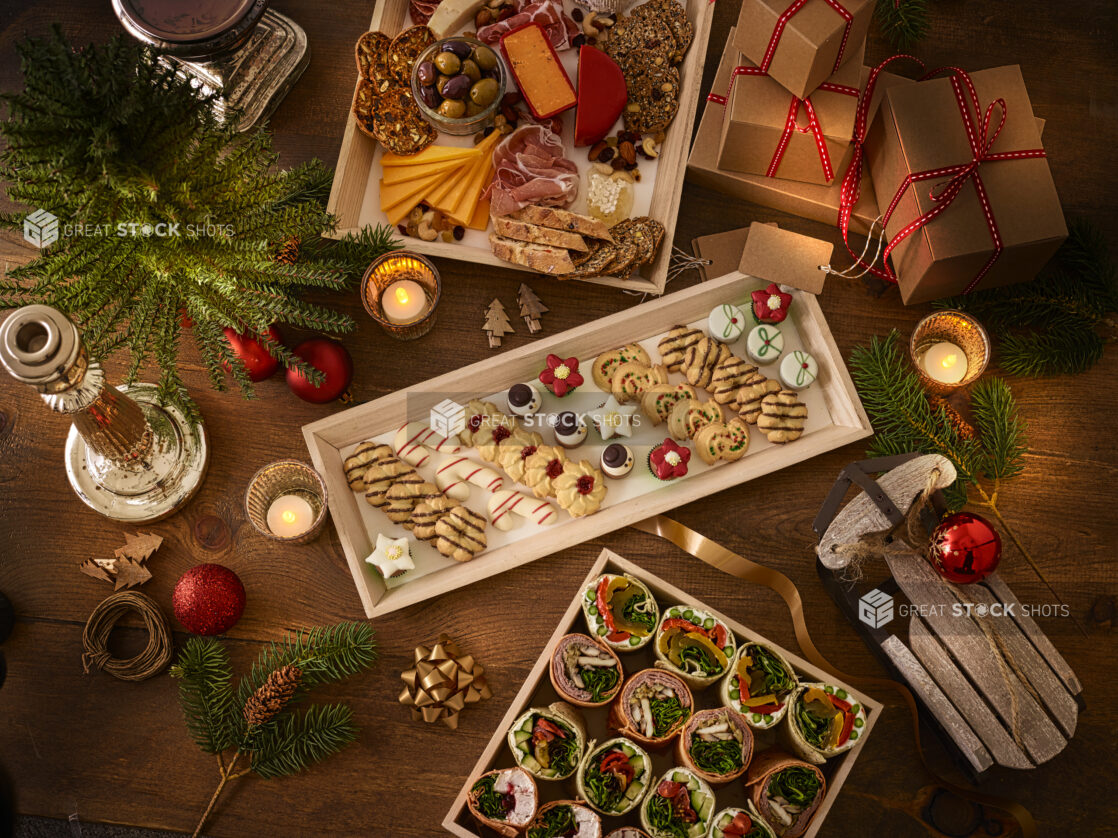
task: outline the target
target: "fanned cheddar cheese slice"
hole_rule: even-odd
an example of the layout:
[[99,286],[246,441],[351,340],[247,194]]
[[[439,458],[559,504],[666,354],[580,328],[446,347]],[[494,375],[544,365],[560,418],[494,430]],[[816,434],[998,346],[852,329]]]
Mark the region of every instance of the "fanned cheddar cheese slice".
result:
[[[452,206],[451,194],[460,189],[464,190],[466,184],[473,170],[472,161],[470,163],[454,171],[443,176],[444,180],[426,196],[426,203],[435,208],[445,211],[444,206],[448,204]],[[458,198],[454,198],[455,203]]]
[[413,205],[418,202],[419,198],[439,181],[444,175],[437,173],[418,180],[411,180],[396,184],[385,184],[382,179],[380,187],[380,204],[382,211],[387,211],[399,204],[414,198]]
[[477,205],[473,217],[467,226],[471,229],[479,230],[484,232],[488,226],[490,221],[489,217],[490,203],[489,199],[482,199]]
[[382,183],[388,185],[424,179],[431,175],[448,173],[460,167],[464,161],[458,159],[411,166],[398,166],[385,168],[383,172]]
[[447,209],[446,213],[460,224],[467,225],[472,221],[481,194],[493,175],[493,167],[491,150],[496,144],[499,134],[495,130],[490,136],[484,139],[478,146],[483,152],[481,159],[475,165],[475,169],[463,193],[456,204],[452,207]]
[[464,147],[442,146],[433,145],[414,155],[406,156],[397,155],[386,151],[381,158],[381,164],[382,168],[402,166],[412,166],[435,162],[454,160],[464,161],[477,158],[481,153],[477,147]]

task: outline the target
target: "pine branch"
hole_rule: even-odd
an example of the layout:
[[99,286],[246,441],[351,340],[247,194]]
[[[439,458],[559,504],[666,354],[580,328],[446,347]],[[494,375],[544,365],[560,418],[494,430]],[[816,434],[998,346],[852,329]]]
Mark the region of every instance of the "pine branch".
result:
[[972,392],[971,403],[982,444],[984,458],[983,475],[992,480],[1002,480],[1017,476],[1024,468],[1024,455],[1027,449],[1024,424],[1019,417],[1015,399],[1008,385],[1002,379],[986,378],[977,383]]
[[877,0],[874,15],[883,36],[898,50],[905,51],[926,36],[930,25],[927,0]]
[[262,727],[252,740],[251,762],[252,770],[261,777],[268,778],[297,773],[337,752],[355,740],[357,728],[352,720],[352,713],[346,705],[315,705],[302,712],[285,714],[276,721]]
[[204,752],[217,754],[232,747],[240,740],[243,726],[232,686],[232,669],[227,652],[221,644],[210,638],[191,637],[187,642],[170,672],[172,677],[180,679],[179,696],[188,729],[193,739]]

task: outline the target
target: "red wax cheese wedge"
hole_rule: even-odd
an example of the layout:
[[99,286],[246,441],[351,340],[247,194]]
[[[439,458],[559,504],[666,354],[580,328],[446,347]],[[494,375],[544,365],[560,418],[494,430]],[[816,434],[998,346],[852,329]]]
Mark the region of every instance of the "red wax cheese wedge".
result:
[[578,86],[575,131],[575,146],[592,145],[605,137],[620,116],[627,102],[627,91],[623,71],[605,52],[588,45],[583,45],[580,49],[578,63]]
[[529,23],[504,35],[501,39],[501,47],[518,87],[534,116],[539,119],[549,118],[575,105],[577,98],[573,87],[552,45],[541,27],[535,23]]

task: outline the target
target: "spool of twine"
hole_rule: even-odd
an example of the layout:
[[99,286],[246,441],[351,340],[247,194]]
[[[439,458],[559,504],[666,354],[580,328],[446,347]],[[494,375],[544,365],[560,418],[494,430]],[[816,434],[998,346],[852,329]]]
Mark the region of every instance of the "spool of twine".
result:
[[[109,596],[95,607],[84,628],[82,637],[83,651],[82,659],[84,672],[88,674],[94,669],[99,669],[119,679],[127,681],[142,681],[157,675],[170,663],[173,649],[169,622],[154,600],[139,591],[120,591]],[[149,636],[147,647],[132,659],[113,658],[107,648],[109,636],[119,621],[130,611],[140,613]]]

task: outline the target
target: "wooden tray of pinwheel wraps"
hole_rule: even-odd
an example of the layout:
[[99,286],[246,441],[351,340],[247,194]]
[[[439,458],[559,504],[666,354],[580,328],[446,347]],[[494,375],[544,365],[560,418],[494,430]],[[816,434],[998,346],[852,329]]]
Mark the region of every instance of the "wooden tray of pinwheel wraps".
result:
[[[588,632],[581,607],[582,592],[603,573],[628,574],[642,581],[653,593],[662,610],[680,602],[710,612],[735,634],[739,643],[754,641],[764,643],[779,652],[792,665],[801,681],[820,681],[845,689],[867,711],[862,743],[819,766],[826,778],[826,793],[822,803],[803,838],[811,838],[820,831],[856,760],[865,748],[883,705],[738,622],[729,618],[698,599],[605,548],[594,563],[553,634],[467,778],[442,824],[446,830],[460,838],[487,838],[491,832],[478,826],[465,803],[471,786],[484,772],[516,765],[507,745],[507,730],[528,708],[545,706],[559,699],[547,673],[552,655],[563,635]],[[587,724],[587,740],[605,741],[615,735],[606,728],[608,705],[601,708],[579,708]],[[743,778],[715,789],[715,812],[729,806],[744,807],[747,800]],[[577,797],[573,777],[565,781],[537,781],[541,803]],[[619,654],[625,677],[655,664],[651,643],[638,651]],[[654,778],[676,765],[674,739],[671,748],[651,752]],[[721,706],[718,694],[719,685],[717,681],[702,691],[693,690],[696,711]],[[639,806],[625,816],[603,816],[603,834],[625,825],[639,827]],[[772,745],[780,745],[779,732],[784,722],[769,731],[754,730],[754,755]],[[726,584],[737,584],[728,575]]]
[[[815,296],[795,290],[788,318],[781,324],[786,350],[805,349],[819,361],[819,378],[798,396],[809,410],[802,438],[784,445],[773,444],[751,425],[749,450],[740,460],[709,465],[693,454],[687,476],[665,483],[657,482],[646,466],[648,450],[669,435],[664,424],[653,425],[647,418],[631,439],[612,439],[630,444],[636,460],[633,472],[621,480],[607,479],[608,492],[598,512],[575,519],[553,502],[558,522],[545,528],[530,522],[506,533],[487,526],[488,549],[463,564],[440,555],[431,546],[411,538],[416,568],[397,580],[386,581],[365,560],[373,550],[378,532],[395,539],[411,535],[347,486],[343,463],[361,441],[372,439],[390,444],[397,429],[407,421],[427,421],[433,407],[449,397],[462,405],[470,398],[488,399],[505,411],[504,392],[515,382],[535,382],[548,354],[579,358],[587,381],[580,389],[560,400],[543,391],[545,412],[568,409],[571,404],[601,403],[607,396],[595,387],[589,368],[599,353],[639,341],[658,365],[657,342],[676,323],[704,330],[711,309],[726,302],[749,308],[750,293],[766,283],[737,272],[667,295],[342,412],[302,428],[314,464],[327,484],[329,509],[367,616],[375,617],[442,594],[742,483],[765,475],[871,435],[872,429]],[[604,444],[592,428],[584,445],[566,452],[572,460],[590,459],[596,467]],[[465,506],[485,516],[488,493],[474,486]],[[746,358],[744,337],[728,346],[735,355]],[[462,454],[484,466],[475,449],[463,447]],[[505,488],[532,493],[506,476]],[[778,375],[774,364],[760,368],[769,378]],[[553,444],[550,428],[540,429],[546,445]],[[672,372],[668,383],[682,382],[683,375]],[[433,477],[430,467],[418,469],[428,481]]]
[[[640,161],[641,180],[635,186],[633,217],[650,215],[665,227],[665,236],[655,260],[628,278],[596,277],[584,281],[658,294],[664,294],[679,207],[713,17],[714,4],[708,0],[681,0],[693,25],[695,36],[680,66],[680,96],[677,114],[667,129],[658,159]],[[337,231],[331,234],[339,237],[388,220],[380,208],[381,150],[377,143],[358,129],[351,102],[327,209],[338,218]],[[489,231],[467,230],[462,241],[446,242],[407,237],[403,240],[407,249],[427,255],[523,271],[531,270],[496,258],[488,242]],[[408,12],[409,0],[377,0],[369,28],[393,36],[412,25]],[[584,181],[590,166],[586,147],[573,147],[575,108],[560,115],[563,123],[562,138],[565,156],[575,162]],[[577,49],[567,49],[559,56],[573,83],[577,80]],[[455,137],[441,132],[435,142],[441,145],[472,145],[472,137]],[[585,212],[585,188],[583,183],[571,211]],[[350,60],[345,70],[353,73],[356,100],[356,69]],[[563,0],[568,15],[575,8],[573,0]],[[610,133],[615,134],[621,124],[619,120]]]

